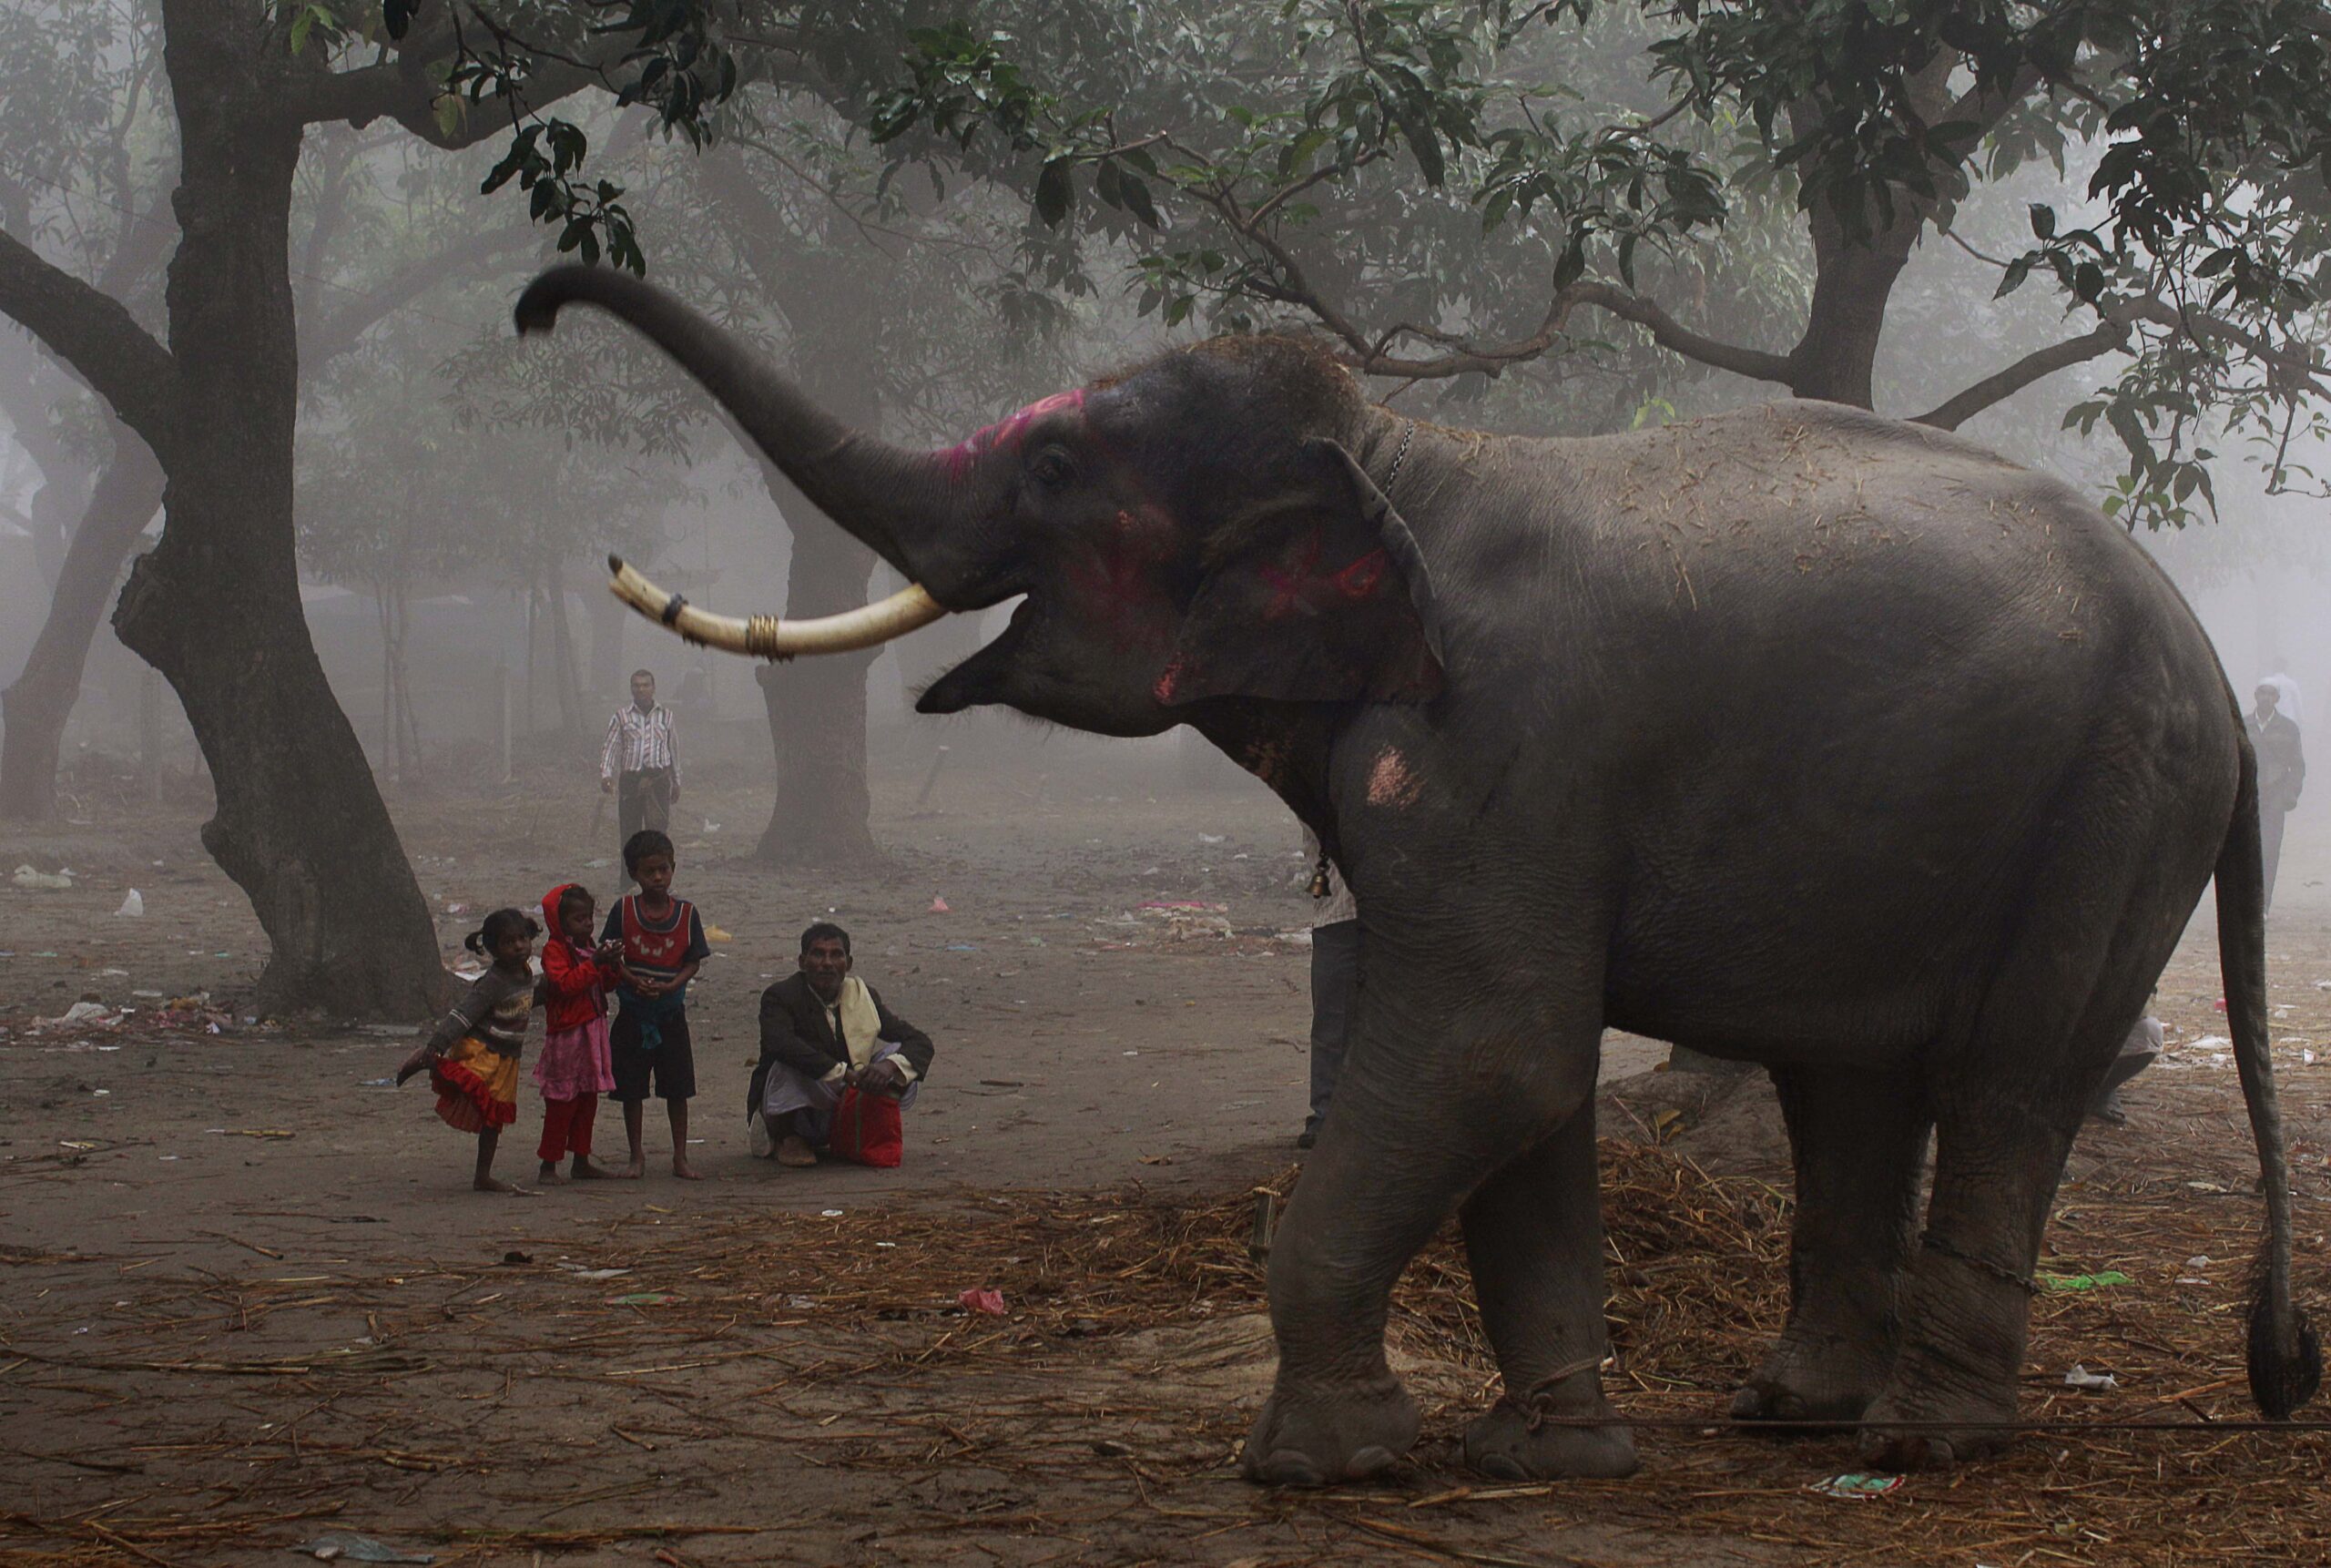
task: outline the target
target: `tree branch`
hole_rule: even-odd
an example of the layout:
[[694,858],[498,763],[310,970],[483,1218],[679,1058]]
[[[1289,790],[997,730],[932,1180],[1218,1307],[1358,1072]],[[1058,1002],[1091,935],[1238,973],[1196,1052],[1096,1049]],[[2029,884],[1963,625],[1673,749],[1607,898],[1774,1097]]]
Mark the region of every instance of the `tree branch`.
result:
[[1755,380],[1788,384],[1796,370],[1787,355],[1734,345],[1692,331],[1679,324],[1655,302],[1622,289],[1601,283],[1583,282],[1573,285],[1570,290],[1579,303],[1592,304],[1648,330],[1658,345],[1694,361]]
[[351,349],[363,332],[379,321],[462,270],[483,266],[511,251],[528,248],[534,238],[532,229],[512,229],[469,235],[433,256],[405,267],[331,313],[318,311],[313,325],[300,333],[300,358],[303,375],[310,373],[332,358]]
[[1909,422],[1944,430],[1956,430],[1967,420],[2059,370],[2088,361],[2126,345],[2131,327],[2127,321],[2109,316],[2090,331],[2036,351],[1953,396],[1938,407]]
[[[391,119],[419,138],[443,150],[460,150],[509,132],[508,119],[498,115],[472,113],[457,120],[450,133],[437,120],[436,104],[443,92],[424,68],[430,62],[402,54],[394,59],[345,72],[316,75],[297,81],[285,95],[286,111],[305,125],[342,121],[361,128],[382,117]],[[611,50],[606,61],[596,65],[549,63],[527,78],[524,101],[486,98],[466,109],[514,107],[522,113],[534,112],[587,87],[607,84],[605,67],[616,62],[620,54]]]
[[177,427],[176,365],[168,351],[143,329],[119,302],[43,258],[13,237],[0,231],[0,311],[22,324],[111,405],[117,417],[167,460]]

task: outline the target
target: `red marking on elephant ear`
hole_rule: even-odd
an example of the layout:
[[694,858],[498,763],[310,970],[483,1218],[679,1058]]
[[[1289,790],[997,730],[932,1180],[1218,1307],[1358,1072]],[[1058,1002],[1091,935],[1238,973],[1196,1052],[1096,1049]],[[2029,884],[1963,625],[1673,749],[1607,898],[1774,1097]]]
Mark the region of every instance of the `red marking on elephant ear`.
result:
[[1380,548],[1357,559],[1334,575],[1333,583],[1347,598],[1359,599],[1372,596],[1382,584],[1389,568],[1389,555]]

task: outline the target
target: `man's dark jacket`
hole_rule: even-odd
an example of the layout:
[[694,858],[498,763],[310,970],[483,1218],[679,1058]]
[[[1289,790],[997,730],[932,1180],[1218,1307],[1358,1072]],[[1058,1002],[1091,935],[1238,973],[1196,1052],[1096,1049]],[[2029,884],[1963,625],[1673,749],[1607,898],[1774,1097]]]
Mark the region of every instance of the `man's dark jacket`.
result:
[[[806,974],[797,972],[764,990],[759,1014],[760,1055],[748,1084],[748,1116],[760,1110],[769,1067],[779,1061],[816,1080],[849,1060],[845,1046],[835,1037],[825,1003],[815,994]],[[924,1033],[891,1012],[870,985],[867,989],[878,1013],[880,1039],[895,1043],[919,1081],[927,1079],[934,1054],[933,1044]]]

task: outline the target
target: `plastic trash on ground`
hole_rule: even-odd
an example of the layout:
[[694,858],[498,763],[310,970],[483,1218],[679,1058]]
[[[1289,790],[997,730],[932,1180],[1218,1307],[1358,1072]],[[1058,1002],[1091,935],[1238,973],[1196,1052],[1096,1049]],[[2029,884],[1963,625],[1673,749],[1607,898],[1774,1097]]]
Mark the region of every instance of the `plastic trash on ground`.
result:
[[991,1288],[967,1288],[959,1294],[958,1303],[965,1311],[1003,1317],[1008,1313],[1002,1291]]
[[117,917],[141,917],[146,913],[140,891],[133,887],[128,890],[123,902],[115,912]]
[[2115,1390],[2119,1386],[2115,1376],[2108,1373],[2095,1373],[2088,1371],[2082,1364],[2075,1363],[2064,1375],[2063,1382],[2066,1387],[2082,1390],[2097,1392]]
[[299,1543],[293,1550],[320,1560],[374,1563],[430,1564],[435,1561],[434,1554],[405,1551],[375,1539],[349,1532],[330,1532]]
[[934,896],[927,912],[937,913],[944,913],[951,912],[950,907],[942,897]]
[[2116,1269],[2099,1272],[2075,1275],[2040,1274],[2038,1279],[2043,1289],[2051,1293],[2074,1293],[2135,1283],[2133,1278]]
[[1883,1496],[1898,1490],[1905,1484],[1905,1478],[1898,1474],[1878,1474],[1849,1472],[1812,1483],[1807,1489],[1818,1494],[1836,1498],[1864,1499]]
[[42,872],[29,864],[20,864],[15,871],[12,880],[15,886],[29,890],[56,891],[69,891],[75,886],[70,872],[54,873]]

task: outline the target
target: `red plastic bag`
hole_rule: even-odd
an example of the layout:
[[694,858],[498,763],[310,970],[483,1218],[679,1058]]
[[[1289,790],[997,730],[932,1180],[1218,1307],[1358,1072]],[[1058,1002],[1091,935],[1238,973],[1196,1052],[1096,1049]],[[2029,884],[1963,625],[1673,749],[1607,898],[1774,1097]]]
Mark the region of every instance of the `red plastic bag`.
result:
[[873,1167],[894,1168],[901,1164],[903,1145],[901,1109],[897,1100],[880,1094],[863,1094],[854,1086],[844,1090],[834,1117],[829,1142],[830,1151],[838,1157]]

